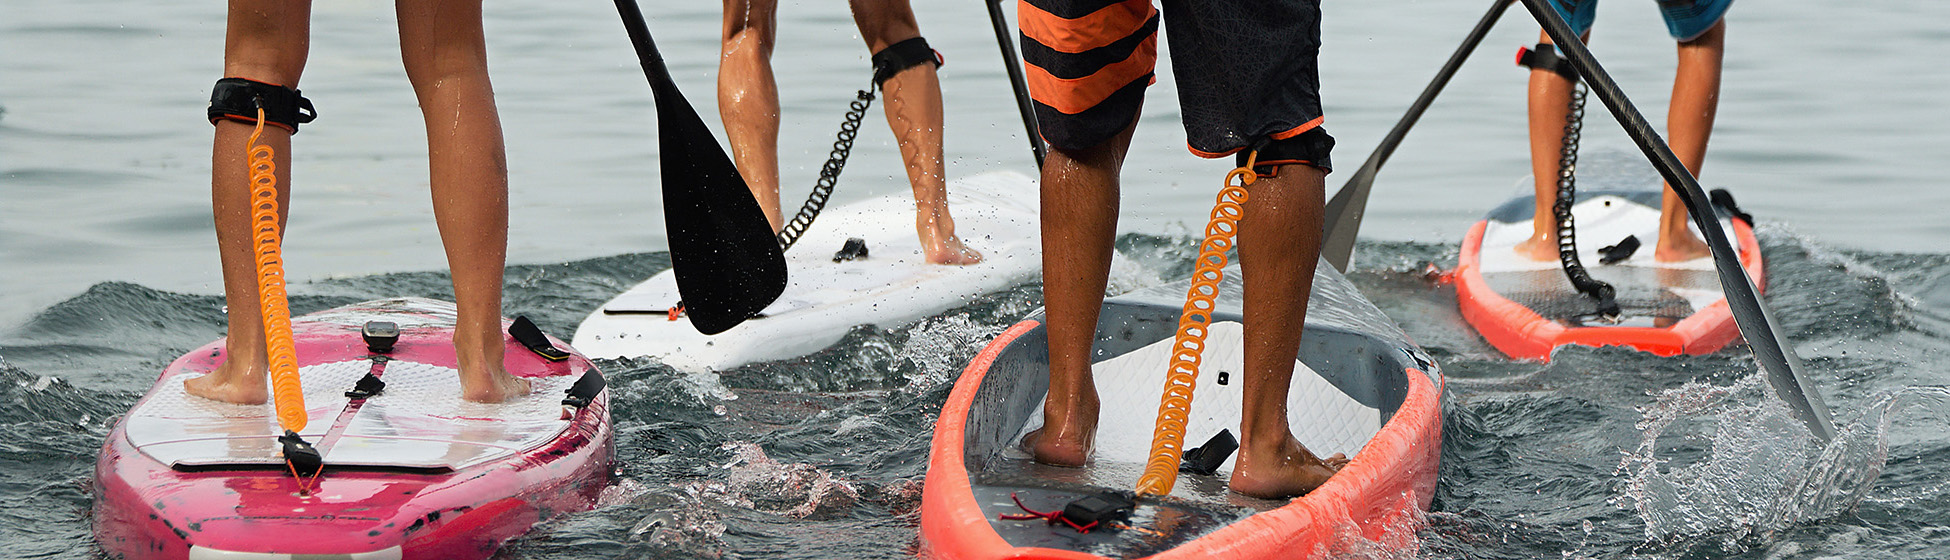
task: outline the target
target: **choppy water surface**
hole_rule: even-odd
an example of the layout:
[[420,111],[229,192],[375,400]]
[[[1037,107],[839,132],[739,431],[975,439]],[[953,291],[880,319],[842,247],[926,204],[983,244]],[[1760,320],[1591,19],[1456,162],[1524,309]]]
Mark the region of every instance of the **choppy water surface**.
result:
[[[1424,273],[1427,264],[1452,265],[1454,250],[1444,244],[1382,243],[1365,244],[1354,281],[1441,359],[1451,378],[1441,487],[1417,557],[1511,557],[1785,558],[1867,555],[1901,558],[1938,558],[1950,513],[1950,483],[1941,462],[1950,456],[1950,390],[1939,385],[1950,340],[1930,302],[1943,300],[1950,257],[1826,251],[1765,225],[1761,230],[1776,286],[1830,286],[1778,295],[1772,300],[1837,415],[1844,435],[1826,448],[1815,446],[1770,394],[1750,358],[1736,353],[1663,359],[1616,349],[1567,349],[1548,365],[1503,360],[1464,327],[1454,310],[1453,293]],[[720,375],[684,374],[651,361],[603,361],[615,392],[619,479],[597,511],[552,519],[503,553],[508,558],[691,557],[774,558],[900,557],[911,555],[931,424],[959,369],[986,340],[1038,305],[1041,292],[1032,284],[911,324],[856,329],[837,347],[805,358],[750,366]],[[0,344],[0,391],[6,435],[0,438],[1,553],[18,557],[86,558],[97,554],[87,532],[88,478],[101,437],[167,361],[221,333],[221,299],[111,282],[38,314]],[[529,314],[548,330],[568,333],[583,313],[636,279],[669,265],[661,252],[510,269],[510,313]],[[295,305],[303,312],[391,294],[450,297],[441,273],[400,273],[312,282],[299,287]],[[1117,284],[1132,286],[1181,273],[1195,243],[1188,238],[1127,235],[1119,244],[1135,265],[1119,272]]]
[[[1730,16],[1726,89],[1705,182],[1732,188],[1760,219],[1773,309],[1843,430],[1835,444],[1815,446],[1783,412],[1744,351],[1666,359],[1615,349],[1564,349],[1550,365],[1504,360],[1461,323],[1451,290],[1426,271],[1452,266],[1460,233],[1524,172],[1521,77],[1502,53],[1535,37],[1514,10],[1391,161],[1376,189],[1352,281],[1442,362],[1450,377],[1441,487],[1414,558],[1941,558],[1950,534],[1950,236],[1940,217],[1949,194],[1934,163],[1946,152],[1950,75],[1927,69],[1950,53],[1949,4],[1917,1],[1852,5],[1783,0],[1739,4]],[[174,357],[223,334],[207,206],[209,130],[199,115],[220,58],[223,4],[0,1],[0,335],[0,558],[88,558],[99,555],[88,534],[90,468],[107,429]],[[552,519],[502,553],[505,558],[893,558],[911,555],[931,423],[961,367],[990,337],[1041,303],[1039,287],[1028,284],[911,324],[859,327],[832,350],[714,375],[684,374],[650,361],[602,362],[615,392],[619,476],[598,510]],[[515,221],[507,307],[564,336],[598,303],[665,267],[648,93],[607,3],[490,3],[491,57],[509,139]],[[398,65],[389,5],[359,1],[319,3],[305,89],[325,114],[300,137],[289,257],[300,313],[382,296],[450,297],[426,201],[421,125]],[[1329,2],[1322,82],[1343,170],[1356,165],[1489,2]],[[1193,244],[1183,224],[1198,219],[1226,167],[1183,154],[1171,87],[1154,88],[1126,181],[1119,291],[1186,274]],[[786,4],[778,67],[786,115],[783,154],[787,186],[809,183],[846,101],[866,81],[865,58],[841,3]],[[1029,165],[979,2],[922,3],[922,27],[943,53],[952,175]],[[1661,121],[1672,52],[1650,5],[1613,1],[1603,12],[1594,49],[1654,122]],[[647,6],[676,77],[710,121],[717,7],[704,2]],[[837,196],[840,202],[903,190],[893,148],[876,110]],[[1587,123],[1588,146],[1624,146],[1610,128]]]

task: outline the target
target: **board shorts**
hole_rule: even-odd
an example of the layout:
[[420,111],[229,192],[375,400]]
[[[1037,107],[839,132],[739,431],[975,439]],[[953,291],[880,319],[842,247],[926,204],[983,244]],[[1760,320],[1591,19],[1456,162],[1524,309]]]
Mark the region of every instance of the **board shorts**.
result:
[[[1215,158],[1258,150],[1260,164],[1302,163],[1327,170],[1333,139],[1324,131],[1317,66],[1320,43],[1320,0],[1164,0],[1163,20],[1170,26],[1170,44],[1189,150],[1202,157]],[[1094,147],[1113,137],[1137,120],[1145,89],[1154,82],[1160,12],[1147,0],[1020,0],[1018,14],[1026,76],[1042,138],[1057,149],[1075,150]]]
[[[1720,21],[1733,0],[1656,0],[1668,27],[1669,33],[1674,39],[1682,42],[1696,39]],[[1582,36],[1593,26],[1598,0],[1549,0],[1552,4],[1578,35]]]

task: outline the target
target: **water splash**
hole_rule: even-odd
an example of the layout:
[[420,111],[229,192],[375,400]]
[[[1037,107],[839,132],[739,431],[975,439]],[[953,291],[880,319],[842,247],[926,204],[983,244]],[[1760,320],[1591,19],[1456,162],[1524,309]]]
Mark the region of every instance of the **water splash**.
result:
[[965,313],[930,318],[918,323],[910,330],[905,346],[900,353],[913,367],[904,374],[908,383],[899,390],[911,394],[925,393],[953,380],[967,363],[969,356],[1007,328],[1009,324],[985,324],[975,320]]
[[[636,552],[644,552],[646,557],[699,558],[722,558],[728,546],[723,537],[728,529],[722,513],[706,504],[698,495],[669,487],[653,488],[640,485],[626,479],[615,488],[634,485],[627,506],[642,516],[629,527],[628,538]],[[610,492],[605,492],[605,500],[611,498]]]
[[1906,387],[1878,396],[1857,418],[1841,422],[1838,437],[1824,445],[1817,441],[1766,388],[1764,376],[1755,373],[1728,387],[1694,382],[1661,392],[1655,404],[1642,410],[1639,445],[1625,452],[1617,471],[1627,475],[1622,497],[1644,522],[1647,537],[1660,542],[1691,535],[1720,534],[1736,539],[1757,538],[1771,542],[1778,531],[1846,512],[1865,499],[1888,461],[1889,437],[1898,417],[1920,408],[1939,417],[1950,410],[1950,387]]
[[832,519],[848,515],[861,498],[860,492],[847,482],[807,463],[781,463],[768,457],[758,445],[747,442],[730,442],[720,448],[733,454],[733,460],[723,467],[728,471],[725,480],[699,481],[683,484],[682,488],[691,495],[714,500],[728,506],[765,511],[795,519]]

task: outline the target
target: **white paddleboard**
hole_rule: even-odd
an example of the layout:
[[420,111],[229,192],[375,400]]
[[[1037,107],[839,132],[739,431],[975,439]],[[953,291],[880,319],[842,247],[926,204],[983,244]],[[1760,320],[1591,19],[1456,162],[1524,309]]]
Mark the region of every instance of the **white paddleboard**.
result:
[[[672,271],[666,270],[627,290],[589,315],[579,326],[571,344],[591,358],[651,357],[677,369],[691,371],[721,371],[751,363],[796,357],[822,350],[837,342],[854,326],[866,324],[893,326],[962,305],[976,297],[1034,280],[1040,269],[1039,196],[1034,178],[1011,172],[991,172],[955,181],[949,187],[949,202],[957,232],[967,246],[983,254],[983,262],[965,267],[927,264],[916,235],[914,201],[909,190],[825,210],[787,255],[788,284],[780,298],[755,318],[715,336],[701,335],[683,315],[672,320],[668,312],[681,301]],[[849,238],[865,238],[869,252],[867,258],[834,263],[833,256]]]

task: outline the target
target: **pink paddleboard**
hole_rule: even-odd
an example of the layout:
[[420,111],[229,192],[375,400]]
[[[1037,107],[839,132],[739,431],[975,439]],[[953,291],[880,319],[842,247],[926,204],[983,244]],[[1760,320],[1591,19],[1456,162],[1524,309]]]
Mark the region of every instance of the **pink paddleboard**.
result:
[[[225,359],[222,339],[175,360],[108,436],[96,469],[94,522],[97,541],[109,555],[132,558],[251,559],[330,558],[356,559],[487,558],[503,543],[553,515],[590,509],[608,479],[613,448],[607,392],[600,390],[600,375],[586,358],[570,350],[567,360],[551,361],[510,339],[506,353],[506,369],[534,384],[531,394],[498,405],[461,401],[452,338],[454,306],[437,300],[402,298],[361,303],[299,317],[293,326],[309,421],[300,435],[322,455],[324,466],[318,477],[301,481],[287,468],[277,436],[281,434],[272,405],[233,405],[185,395],[182,381],[205,374]],[[395,322],[400,333],[396,345],[384,355],[371,351],[361,334],[368,321]],[[375,396],[346,396],[370,373],[386,384]],[[565,394],[580,381],[585,400],[565,404]]]

